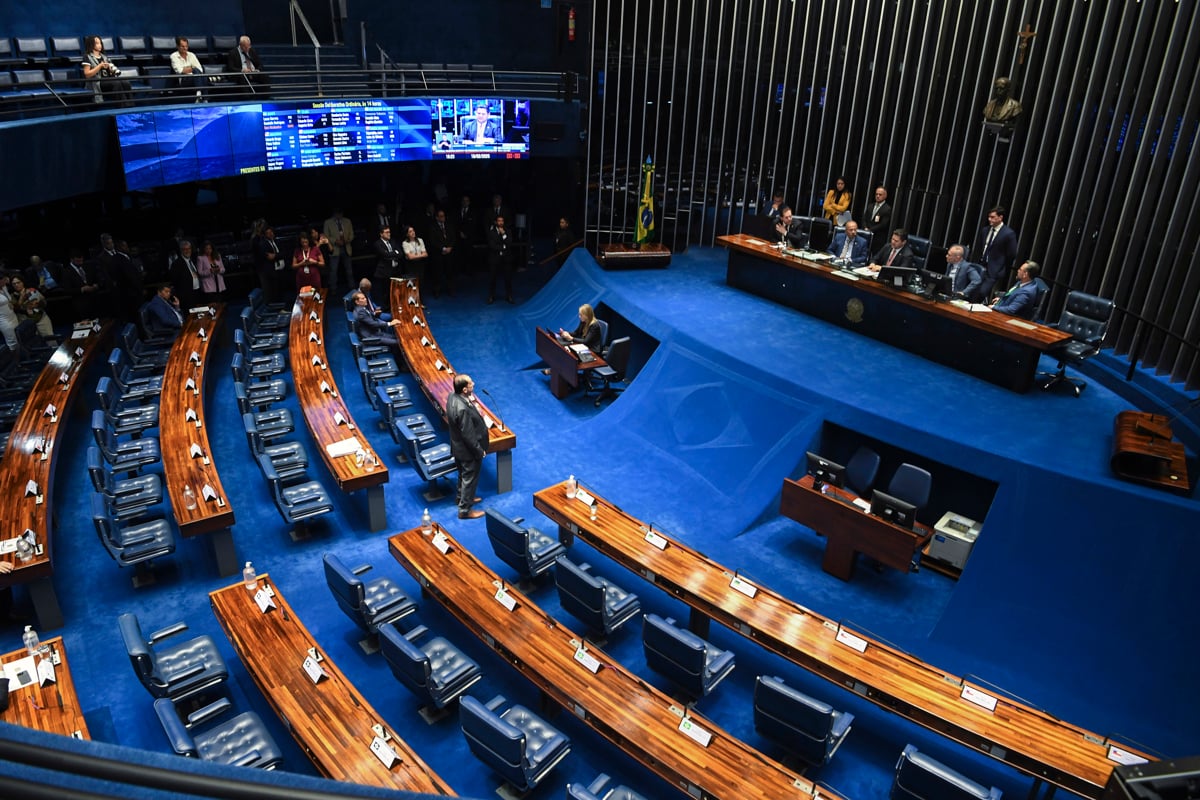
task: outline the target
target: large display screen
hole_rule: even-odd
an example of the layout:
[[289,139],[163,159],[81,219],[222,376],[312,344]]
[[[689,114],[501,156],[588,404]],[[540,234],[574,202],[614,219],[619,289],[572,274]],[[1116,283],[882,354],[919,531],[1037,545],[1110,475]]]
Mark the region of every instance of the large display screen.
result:
[[404,98],[223,105],[197,105],[117,115],[118,138],[129,190],[253,173],[349,164],[459,158],[526,158],[529,151],[529,100],[504,99],[440,99]]

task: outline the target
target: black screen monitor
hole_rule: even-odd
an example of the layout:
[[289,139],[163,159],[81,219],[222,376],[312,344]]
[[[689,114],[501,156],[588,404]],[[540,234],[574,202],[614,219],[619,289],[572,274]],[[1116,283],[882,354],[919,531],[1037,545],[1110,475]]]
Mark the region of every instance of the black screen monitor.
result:
[[947,295],[951,293],[952,286],[952,282],[948,276],[932,271],[926,270],[921,272],[922,278],[922,282],[926,295],[930,296],[938,294],[943,294]]
[[818,488],[827,483],[837,487],[843,487],[845,479],[845,467],[837,463],[824,458],[812,452],[806,452],[807,472],[814,480],[814,488]]
[[903,290],[905,289],[910,277],[918,273],[918,269],[911,267],[905,267],[893,265],[888,265],[882,267],[877,277],[878,281],[892,288]]
[[912,529],[916,510],[916,506],[875,489],[872,496],[871,507],[871,513],[903,528]]

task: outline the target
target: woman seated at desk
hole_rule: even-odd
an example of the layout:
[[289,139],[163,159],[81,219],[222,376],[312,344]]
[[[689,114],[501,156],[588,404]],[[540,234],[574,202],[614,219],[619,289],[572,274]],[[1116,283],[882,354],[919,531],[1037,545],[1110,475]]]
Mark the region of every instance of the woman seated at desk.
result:
[[[557,334],[558,340],[565,345],[576,343],[581,343],[594,353],[599,354],[603,344],[601,327],[595,316],[593,308],[590,304],[585,303],[578,308],[579,324],[575,330],[570,332],[560,328]],[[552,371],[548,368],[543,370],[543,374],[549,375]]]

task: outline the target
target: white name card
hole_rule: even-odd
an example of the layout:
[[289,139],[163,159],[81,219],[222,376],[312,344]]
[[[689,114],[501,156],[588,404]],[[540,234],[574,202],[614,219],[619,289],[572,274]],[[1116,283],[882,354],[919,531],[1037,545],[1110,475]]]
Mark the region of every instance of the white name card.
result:
[[323,370],[325,369],[325,365],[319,355],[314,355],[312,359],[312,364],[315,366],[319,366]]
[[371,751],[387,769],[390,769],[402,760],[395,751],[383,738],[377,736],[373,738],[370,747]]
[[202,498],[205,500],[215,500],[218,498],[214,488],[210,484],[205,484],[202,489]]
[[758,590],[756,586],[735,575],[730,583],[730,587],[750,598],[754,598]]
[[57,407],[53,404],[48,404],[44,410],[43,415],[50,418],[52,422],[56,420]]
[[78,358],[83,357],[84,351],[82,347],[77,346],[74,353],[75,357]]
[[421,342],[422,346],[428,347],[432,347],[431,343],[427,336],[422,336]]
[[1125,750],[1114,745],[1110,745],[1107,754],[1108,759],[1122,765],[1132,765],[1136,764],[1147,763],[1148,760]]
[[412,318],[413,323],[421,327],[422,323],[422,322],[419,316],[415,315]]
[[196,443],[192,443],[189,449],[189,454],[191,458],[195,458],[203,456],[203,451],[200,446],[200,445]]
[[58,379],[60,383],[64,384],[68,384],[70,380],[70,376],[64,371],[60,375]]
[[868,642],[864,639],[843,628],[838,630],[836,637],[837,641],[861,653],[865,653]]
[[417,303],[416,298],[410,294],[407,299],[407,304],[414,307]]
[[309,336],[308,341],[320,345],[321,341],[320,337],[318,336],[316,332],[310,332]]
[[197,332],[198,338],[202,340],[206,340],[207,336],[204,328],[200,327]]
[[416,288],[414,281],[413,282],[410,278],[406,283],[407,288],[411,290]]
[[189,357],[189,361],[194,364],[199,364],[201,359],[199,353],[196,351],[192,351]]
[[702,728],[693,722],[690,717],[686,717],[681,721],[678,729],[687,736],[706,748],[712,740],[712,733]]
[[255,592],[254,599],[259,608],[262,613],[266,613],[270,609],[277,607],[273,599],[274,593],[268,588],[260,588]]
[[45,437],[38,437],[33,440],[33,452],[45,453],[46,449],[46,442]]
[[576,492],[576,498],[586,505],[590,506],[594,504],[595,498],[581,488],[578,488]]
[[452,548],[447,537],[443,533],[439,532],[434,535],[432,541],[433,545],[443,554],[448,554]]
[[48,659],[42,658],[39,662],[37,669],[38,677],[40,683],[43,687],[49,683],[56,683],[56,676],[54,664]]
[[506,592],[505,588],[502,585],[497,591],[494,597],[505,609],[511,612],[516,609],[516,602],[514,598]]
[[644,536],[645,540],[653,546],[660,550],[665,550],[668,544],[668,540],[651,529],[647,529]]
[[310,311],[309,318],[311,321],[317,322],[321,321],[315,310]]
[[311,655],[307,655],[303,663],[303,668],[305,672],[314,684],[318,683],[321,679],[327,677],[327,674],[316,659]]
[[996,697],[987,694],[969,685],[964,685],[960,697],[989,711],[994,711],[998,702]]
[[869,513],[871,506],[869,502],[860,498],[856,498],[851,502],[865,512]]
[[446,368],[444,363],[443,363],[440,358],[435,361],[435,365],[436,369],[440,371]]
[[25,496],[37,496],[39,489],[38,484],[36,480],[31,479],[27,481],[25,492]]
[[194,394],[198,392],[196,384],[193,378],[189,377],[185,383],[185,389],[192,390]]
[[340,411],[334,413],[334,418],[335,424],[340,425],[345,425],[353,430],[353,427]]
[[575,650],[574,659],[592,673],[597,673],[600,667],[600,662],[588,651],[580,647]]
[[337,393],[335,392],[327,381],[322,380],[320,385],[320,389],[322,393],[328,393],[333,397],[337,397]]

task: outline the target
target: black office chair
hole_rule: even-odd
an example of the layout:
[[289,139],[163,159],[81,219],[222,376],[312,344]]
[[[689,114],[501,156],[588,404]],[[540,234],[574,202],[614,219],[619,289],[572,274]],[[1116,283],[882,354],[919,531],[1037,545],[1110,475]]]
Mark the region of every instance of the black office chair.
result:
[[1042,387],[1045,391],[1061,383],[1072,384],[1075,396],[1079,397],[1087,382],[1066,375],[1067,363],[1080,363],[1099,352],[1114,310],[1114,304],[1111,300],[1073,290],[1068,296],[1065,307],[1055,327],[1071,334],[1072,338],[1052,349],[1051,354],[1059,358],[1057,373],[1039,373],[1039,377],[1044,377],[1048,379]]
[[920,270],[926,268],[931,244],[930,239],[914,235],[910,235],[907,241],[910,248],[913,254],[913,266]]
[[919,512],[928,502],[932,480],[931,475],[928,471],[910,464],[903,463],[897,469],[888,485],[887,494],[912,505]]
[[860,446],[846,464],[846,481],[849,487],[860,496],[868,496],[873,487],[879,468],[881,459],[879,455],[866,446]]
[[631,353],[631,337],[623,337],[612,342],[606,357],[607,366],[598,367],[592,371],[594,376],[602,380],[603,385],[599,394],[594,403],[595,407],[599,407],[605,398],[615,397],[619,393],[624,391],[624,387],[614,387],[614,384],[626,382],[626,375]]
[[930,797],[942,800],[1000,800],[1001,792],[997,787],[985,787],[917,750],[915,746],[907,745],[898,761],[889,798],[893,800],[925,800]]

